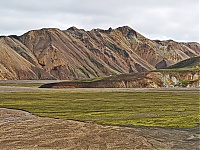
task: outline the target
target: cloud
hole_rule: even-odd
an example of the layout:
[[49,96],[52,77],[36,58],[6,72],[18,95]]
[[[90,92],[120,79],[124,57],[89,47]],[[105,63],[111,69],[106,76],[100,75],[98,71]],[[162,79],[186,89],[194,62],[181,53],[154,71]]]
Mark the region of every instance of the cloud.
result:
[[105,0],[33,0],[29,1],[25,0],[19,0],[15,1],[11,0],[0,0],[1,3],[0,8],[0,35],[17,34],[22,34],[29,30],[50,27],[54,27],[62,29],[66,29],[73,25],[90,31],[93,28],[100,28],[107,29],[110,27],[115,28],[123,25],[127,25],[151,39],[167,39],[171,38],[178,41],[199,41],[199,11],[198,0],[163,0],[161,1],[155,0]]

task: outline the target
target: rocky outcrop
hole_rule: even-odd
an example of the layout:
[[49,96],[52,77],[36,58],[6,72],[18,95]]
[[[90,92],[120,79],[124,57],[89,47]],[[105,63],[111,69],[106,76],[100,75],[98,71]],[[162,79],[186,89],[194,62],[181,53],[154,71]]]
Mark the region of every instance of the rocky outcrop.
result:
[[163,77],[162,75],[162,80],[165,87],[199,87],[200,85],[200,76],[199,72],[186,71],[180,72],[175,72],[171,71],[173,72],[166,72],[168,73],[164,72],[162,73]]
[[158,68],[167,67],[180,61],[188,58],[200,55],[199,43],[178,43],[174,41],[153,41],[146,38],[134,30],[127,26],[114,29],[110,28],[108,30],[94,29],[90,31],[87,31],[73,27],[63,31],[56,29],[49,28],[38,30],[29,31],[21,36],[16,36],[0,37],[0,51],[2,55],[0,57],[0,79],[4,80],[8,79],[12,80],[17,79],[17,80],[24,79],[79,79],[113,75],[125,73],[132,73],[149,71]]

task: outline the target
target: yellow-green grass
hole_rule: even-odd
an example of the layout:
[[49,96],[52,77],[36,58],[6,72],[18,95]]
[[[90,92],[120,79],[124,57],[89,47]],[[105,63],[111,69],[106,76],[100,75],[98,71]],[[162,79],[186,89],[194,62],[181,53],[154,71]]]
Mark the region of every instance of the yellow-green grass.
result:
[[174,128],[187,128],[194,127],[200,124],[199,103],[199,92],[185,91],[158,91],[136,92],[124,91],[126,92],[106,91],[89,91],[85,92],[81,91],[42,91],[38,92],[10,93],[0,93],[0,107],[9,108],[19,109],[28,111],[36,115],[44,117],[63,118],[84,121],[88,121],[97,123],[102,124],[119,125],[148,126],[167,127]]

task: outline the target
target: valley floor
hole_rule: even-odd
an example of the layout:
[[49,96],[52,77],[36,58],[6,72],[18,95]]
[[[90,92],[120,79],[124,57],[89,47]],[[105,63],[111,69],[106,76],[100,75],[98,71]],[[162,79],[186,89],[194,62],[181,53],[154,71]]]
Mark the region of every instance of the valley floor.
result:
[[[200,149],[200,126],[193,128],[178,129],[174,128],[143,127],[127,126],[118,126],[100,125],[87,121],[83,122],[65,119],[59,119],[44,117],[39,117],[28,112],[14,109],[0,108],[0,149],[4,150],[17,149],[85,149],[94,150],[98,149],[105,150],[140,149],[153,149],[168,150],[172,149],[177,150],[181,150]],[[194,92],[198,94],[199,88],[173,88],[145,89],[129,88],[128,89],[122,88],[118,89],[113,88],[105,89],[99,88],[83,89],[44,89],[38,88],[38,85],[45,83],[51,82],[53,81],[32,81],[0,81],[0,94],[8,93],[6,94],[25,92],[31,93],[34,92],[39,92],[54,91],[60,91],[76,93],[80,91],[83,92],[94,91],[128,92],[173,92],[177,93],[180,92],[184,93],[184,91],[190,93]]]

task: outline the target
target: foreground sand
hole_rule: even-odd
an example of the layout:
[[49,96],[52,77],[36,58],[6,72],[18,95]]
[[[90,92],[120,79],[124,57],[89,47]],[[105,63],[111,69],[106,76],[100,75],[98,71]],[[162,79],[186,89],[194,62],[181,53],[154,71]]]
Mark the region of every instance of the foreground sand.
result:
[[111,149],[115,150],[136,149],[192,149],[199,149],[199,127],[192,129],[187,129],[183,130],[173,129],[149,128],[108,126],[104,126],[95,124],[69,120],[62,119],[44,118],[38,117],[31,114],[23,111],[0,108],[0,149],[87,149],[94,150],[99,149],[104,150]]

